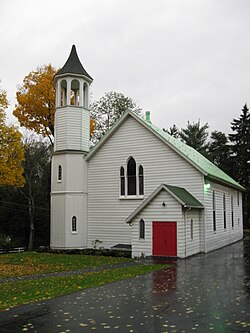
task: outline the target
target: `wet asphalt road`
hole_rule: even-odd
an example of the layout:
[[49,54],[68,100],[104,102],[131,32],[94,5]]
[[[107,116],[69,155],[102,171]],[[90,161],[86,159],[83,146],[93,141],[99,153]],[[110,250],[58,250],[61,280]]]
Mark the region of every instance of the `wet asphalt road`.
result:
[[14,333],[19,332],[47,333],[84,332],[118,332],[122,333],[133,332],[151,333],[176,332],[219,332],[250,332],[250,241],[241,241],[234,244],[208,254],[202,254],[186,259],[179,259],[169,268],[142,276],[72,294],[47,301],[17,307],[7,311],[0,312],[0,332]]

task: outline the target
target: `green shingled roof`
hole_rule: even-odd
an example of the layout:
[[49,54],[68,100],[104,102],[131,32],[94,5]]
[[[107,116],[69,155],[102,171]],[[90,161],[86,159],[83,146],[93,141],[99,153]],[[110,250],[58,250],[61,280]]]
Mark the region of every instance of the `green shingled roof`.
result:
[[77,54],[75,45],[73,45],[71,51],[71,52],[65,64],[55,75],[55,77],[60,75],[67,74],[75,74],[82,75],[93,81],[93,80],[83,67],[79,59]]
[[202,204],[191,194],[184,188],[164,184],[164,188],[165,186],[171,193],[184,207],[193,208],[204,208]]
[[[145,124],[149,127],[165,141],[185,158],[204,173],[205,173],[207,177],[233,186],[241,190],[244,190],[244,188],[228,175],[210,161],[197,151],[193,148],[187,145],[178,139],[177,139],[165,132],[161,129],[154,125],[150,122],[148,122],[144,119],[142,119]],[[139,118],[138,116],[135,117]]]

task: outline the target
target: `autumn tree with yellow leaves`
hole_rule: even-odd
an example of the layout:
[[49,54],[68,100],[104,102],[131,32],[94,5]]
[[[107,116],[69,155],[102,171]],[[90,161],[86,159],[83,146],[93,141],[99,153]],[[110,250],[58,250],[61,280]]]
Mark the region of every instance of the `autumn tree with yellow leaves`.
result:
[[22,163],[24,159],[24,149],[21,142],[22,134],[13,126],[7,126],[5,122],[6,118],[6,114],[5,111],[8,106],[7,96],[5,91],[0,90],[0,186],[7,185],[11,186],[22,187],[24,184],[23,170]]
[[49,64],[41,67],[38,67],[37,70],[31,72],[24,78],[23,83],[16,94],[17,102],[18,102],[13,113],[17,118],[22,126],[35,131],[37,133],[49,138],[52,144],[53,143],[54,127],[55,99],[55,87],[53,83],[53,78],[57,70]]

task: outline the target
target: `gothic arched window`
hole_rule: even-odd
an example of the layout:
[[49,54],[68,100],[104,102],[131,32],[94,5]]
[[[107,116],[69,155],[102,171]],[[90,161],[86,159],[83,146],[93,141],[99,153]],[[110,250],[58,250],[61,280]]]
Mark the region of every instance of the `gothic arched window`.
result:
[[141,164],[139,167],[139,176],[138,174],[139,180],[139,195],[143,195],[144,193],[144,181],[143,168]]
[[125,174],[124,167],[121,167],[120,170],[120,195],[123,196],[125,195]]
[[133,197],[133,196],[142,198],[144,194],[144,169],[142,165],[137,166],[135,159],[131,156],[130,156],[127,161],[126,165],[120,167],[119,174],[120,178],[119,193],[121,197],[125,197],[129,196]]
[[136,163],[133,157],[130,157],[127,164],[127,194],[130,195],[136,195]]
[[145,239],[145,222],[142,218],[139,222],[139,238],[141,239]]

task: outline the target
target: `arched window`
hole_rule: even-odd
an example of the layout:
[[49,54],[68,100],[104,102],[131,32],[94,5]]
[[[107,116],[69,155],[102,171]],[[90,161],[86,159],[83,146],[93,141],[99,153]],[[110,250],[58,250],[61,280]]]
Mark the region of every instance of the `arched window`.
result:
[[72,219],[72,232],[76,232],[77,230],[77,221],[76,216],[73,216]]
[[141,164],[139,167],[139,195],[143,195],[144,193],[144,183],[143,168]]
[[139,222],[139,238],[141,239],[145,239],[145,222],[142,218]]
[[62,80],[60,83],[60,106],[65,106],[67,103],[67,82],[66,80]]
[[79,105],[79,81],[75,79],[73,81],[72,79],[71,86],[70,101],[70,105],[80,106]]
[[88,86],[86,82],[85,82],[83,86],[83,105],[86,109],[88,106]]
[[120,170],[120,195],[123,196],[125,195],[125,174],[124,167],[121,167]]
[[144,194],[144,169],[142,165],[137,166],[135,159],[131,156],[130,156],[127,161],[127,162],[126,166],[121,166],[119,172],[120,179],[119,186],[119,192],[120,196],[125,197],[130,196],[138,198],[142,198]]
[[62,179],[62,167],[60,164],[58,167],[58,181],[60,182]]
[[130,157],[127,164],[127,194],[130,195],[136,195],[136,163],[133,157]]

